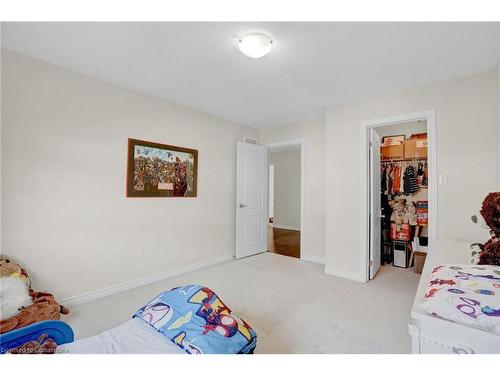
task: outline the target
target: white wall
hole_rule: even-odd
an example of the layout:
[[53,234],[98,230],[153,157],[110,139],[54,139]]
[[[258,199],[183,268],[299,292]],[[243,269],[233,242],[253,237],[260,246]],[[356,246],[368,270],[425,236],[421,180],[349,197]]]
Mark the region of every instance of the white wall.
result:
[[[34,288],[53,292],[60,299],[211,259],[222,259],[233,255],[235,239],[235,159],[236,141],[247,137],[258,138],[257,130],[176,105],[4,50],[2,54],[2,120],[3,124],[2,173],[2,250],[22,261],[32,273]],[[127,143],[129,137],[195,148],[199,151],[198,198],[125,198]],[[53,276],[43,276],[44,261],[52,264]],[[144,249],[145,257],[137,259],[137,249]]]
[[268,216],[269,218],[273,218],[274,214],[274,167],[273,165],[269,165],[269,188],[268,186],[269,192],[269,205]]
[[[496,75],[497,93],[497,120],[498,124],[497,133],[497,187],[496,191],[500,191],[500,60],[497,64],[495,71]],[[499,26],[499,32],[500,30],[500,24]],[[499,40],[500,42],[500,37]]]
[[[2,218],[3,217],[2,210],[2,188],[3,184],[2,182],[3,178],[2,157],[3,142],[2,137],[3,129],[2,131],[3,111],[3,104],[2,97],[0,94],[0,254],[3,254],[2,247],[2,235],[3,231]],[[0,88],[2,84],[2,73],[3,69],[2,68],[3,62],[0,57]],[[2,46],[2,36],[3,24],[4,23],[0,22],[0,49]]]
[[461,263],[469,261],[469,242],[485,239],[485,233],[470,222],[470,214],[477,211],[485,195],[496,188],[497,150],[497,113],[496,78],[493,72],[452,80],[326,110],[326,189],[327,193],[325,253],[327,268],[353,277],[360,276],[362,251],[360,247],[362,234],[360,204],[361,158],[360,125],[363,120],[385,117],[435,108],[437,119],[437,173],[447,175],[448,184],[438,186],[437,229],[437,238],[429,263]]
[[301,230],[302,241],[301,256],[304,259],[323,262],[324,260],[325,212],[325,168],[324,170],[325,157],[324,126],[323,121],[314,121],[311,122],[260,130],[260,138],[262,144],[267,144],[276,143],[293,140],[304,140],[303,149],[304,165],[303,169],[304,177],[304,219]]
[[300,151],[286,151],[275,153],[271,152],[269,161],[274,167],[274,190],[273,194],[274,200],[273,210],[274,226],[289,229],[300,230],[301,208],[301,155]]

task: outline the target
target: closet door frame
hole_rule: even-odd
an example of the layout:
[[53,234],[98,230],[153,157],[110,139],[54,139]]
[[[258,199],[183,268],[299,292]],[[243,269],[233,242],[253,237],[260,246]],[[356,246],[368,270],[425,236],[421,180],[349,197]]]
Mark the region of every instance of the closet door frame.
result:
[[361,226],[362,230],[361,243],[361,272],[360,279],[366,282],[369,280],[370,242],[370,214],[369,210],[370,194],[370,184],[369,137],[370,129],[390,125],[416,121],[421,120],[425,120],[427,124],[428,144],[429,187],[428,191],[429,213],[428,211],[429,223],[429,237],[428,252],[432,252],[432,247],[437,239],[437,182],[436,117],[436,111],[433,109],[423,111],[408,113],[389,117],[370,119],[361,122],[361,164],[360,168],[361,172]]

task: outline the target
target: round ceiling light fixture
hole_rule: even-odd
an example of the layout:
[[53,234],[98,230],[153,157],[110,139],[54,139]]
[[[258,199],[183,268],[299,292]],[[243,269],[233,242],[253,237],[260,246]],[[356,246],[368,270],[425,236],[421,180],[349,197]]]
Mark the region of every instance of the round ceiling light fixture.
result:
[[268,54],[272,50],[273,41],[270,37],[261,33],[251,33],[244,36],[237,38],[237,44],[240,51],[245,55],[251,58],[257,59],[262,57]]

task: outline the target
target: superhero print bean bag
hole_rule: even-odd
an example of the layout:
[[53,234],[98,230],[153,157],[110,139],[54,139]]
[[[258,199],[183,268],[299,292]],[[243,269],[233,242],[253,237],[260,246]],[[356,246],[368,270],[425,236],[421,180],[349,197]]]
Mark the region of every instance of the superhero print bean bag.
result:
[[198,285],[185,285],[162,293],[137,311],[134,316],[143,320],[183,350],[190,354],[252,354],[256,346],[257,337],[255,331],[240,317],[229,309],[211,289]]

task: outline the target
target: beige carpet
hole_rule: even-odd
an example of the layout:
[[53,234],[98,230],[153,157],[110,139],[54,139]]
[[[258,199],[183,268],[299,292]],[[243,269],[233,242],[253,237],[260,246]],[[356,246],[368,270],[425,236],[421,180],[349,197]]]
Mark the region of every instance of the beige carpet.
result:
[[265,253],[241,260],[234,260],[89,303],[72,307],[72,313],[65,320],[73,327],[77,339],[90,336],[112,327],[131,317],[135,310],[162,291],[182,284],[195,283],[208,286],[218,293],[226,304],[245,318],[258,334],[257,353],[409,353],[411,349],[407,326],[419,276],[411,271],[387,266],[382,267],[375,279],[365,284],[325,275],[321,265],[269,253]]

